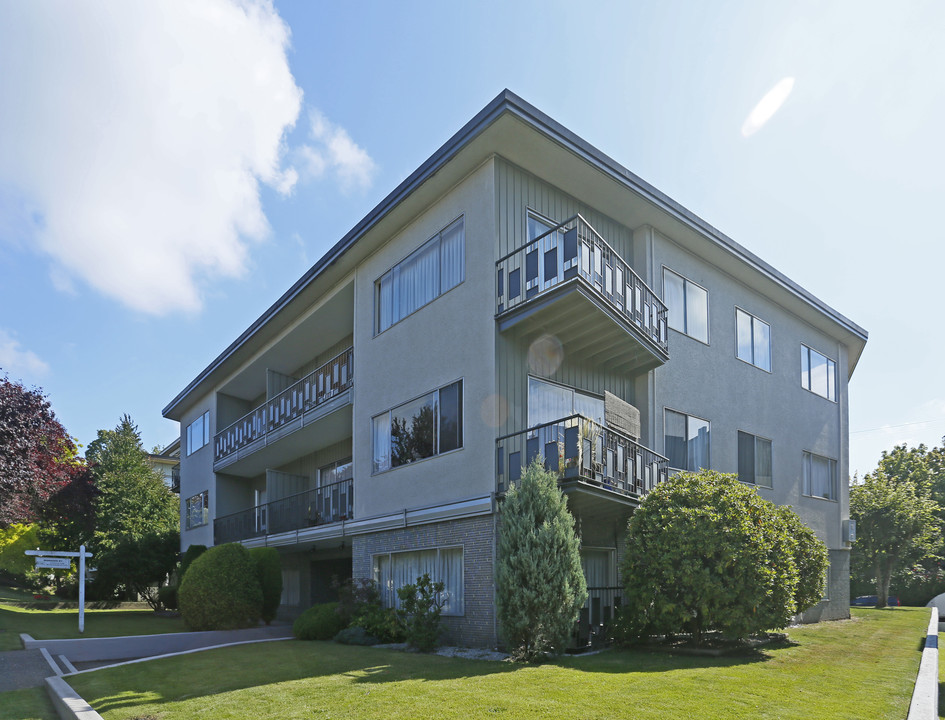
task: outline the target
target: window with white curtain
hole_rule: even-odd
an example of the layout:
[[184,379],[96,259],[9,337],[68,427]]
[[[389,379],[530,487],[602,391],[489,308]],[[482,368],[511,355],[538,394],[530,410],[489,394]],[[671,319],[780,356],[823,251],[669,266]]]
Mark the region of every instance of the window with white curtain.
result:
[[376,283],[376,332],[380,333],[459,284],[464,280],[464,218],[462,216],[384,274]]
[[801,344],[801,381],[802,387],[831,401],[837,402],[836,381],[836,362],[803,344]]
[[803,494],[809,496],[832,500],[837,500],[837,473],[835,460],[804,451],[803,456]]
[[529,377],[528,382],[528,427],[533,427],[565,418],[575,414],[580,414],[598,423],[603,425],[604,411],[604,399],[580,391],[573,388]]
[[771,440],[759,437],[742,431],[738,431],[738,479],[743,482],[769,488],[772,488],[772,445]]
[[400,608],[400,602],[396,591],[403,586],[416,583],[419,578],[427,573],[434,582],[440,581],[444,582],[444,589],[438,598],[443,603],[442,612],[443,616],[459,616],[464,614],[463,548],[436,548],[424,550],[401,552],[378,555],[374,557],[374,573],[384,607]]
[[669,461],[669,466],[674,469],[691,471],[695,472],[702,468],[709,469],[710,425],[708,421],[665,408],[664,425],[664,452]]

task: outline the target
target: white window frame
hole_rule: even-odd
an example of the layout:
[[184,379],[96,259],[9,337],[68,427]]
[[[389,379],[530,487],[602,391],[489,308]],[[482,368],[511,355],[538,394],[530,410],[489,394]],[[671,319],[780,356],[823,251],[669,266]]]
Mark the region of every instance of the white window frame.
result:
[[[838,482],[838,464],[836,459],[831,458],[809,451],[804,451],[802,457],[802,495],[806,497],[833,502],[838,502],[839,491]],[[829,482],[830,481],[832,496],[817,495],[813,493],[812,486],[812,464],[815,457],[828,463],[828,471],[830,474]]]
[[[710,327],[709,292],[705,287],[664,265],[663,264],[662,285],[662,302],[668,306],[666,295],[666,274],[669,273],[682,281],[684,305],[682,311],[685,328],[681,329],[670,325],[670,312],[667,313],[667,327],[706,345],[710,345]],[[691,334],[688,321],[689,285],[704,291],[706,300],[705,311],[705,339]]]
[[[753,438],[754,445],[753,456],[755,462],[755,466],[752,470],[752,481],[743,479],[740,472],[740,468],[736,467],[738,474],[738,479],[745,484],[760,488],[773,489],[773,472],[774,468],[773,457],[773,441],[769,438],[764,437],[747,431],[738,430],[736,436],[737,443],[740,435],[745,435]],[[762,484],[758,482],[757,464],[758,454],[758,441],[767,442],[769,445],[771,453],[771,476],[769,484]],[[736,445],[736,463],[738,463],[740,456],[738,449],[738,445]]]
[[[187,457],[210,443],[210,412],[209,409],[187,426],[186,433],[186,443]],[[198,423],[203,423],[196,434],[195,430]]]
[[[688,443],[689,427],[689,422],[691,418],[708,424],[707,468],[704,469],[711,469],[711,440],[712,436],[711,427],[711,421],[704,418],[669,407],[664,407],[663,422],[664,455],[668,455],[665,445],[667,436],[666,431],[666,422],[667,412],[671,412],[686,417],[686,437]],[[698,472],[699,468],[694,469],[688,468],[678,468],[672,465],[671,470],[694,472]]]
[[[453,608],[448,602],[442,613],[443,617],[461,617],[465,615],[465,550],[463,545],[459,544],[394,551],[383,553],[377,553],[372,556],[372,575],[381,593],[382,602],[385,607],[399,607],[399,599],[396,592],[398,588],[393,587],[393,579],[390,587],[384,587],[380,573],[379,559],[385,556],[392,565],[394,556],[415,553],[437,551],[437,566],[440,566],[440,556],[442,551],[460,551],[460,568],[459,573],[462,585],[460,608]],[[441,578],[431,576],[431,580],[435,582]],[[444,592],[449,593],[449,588],[444,588]],[[410,582],[416,582],[415,578]]]
[[[762,320],[757,316],[735,305],[735,352],[736,358],[742,361],[771,374],[772,370],[771,331],[770,324]],[[739,313],[748,317],[750,324],[750,352],[751,354],[749,358],[742,357],[739,353],[738,330]],[[759,363],[755,355],[755,327],[756,323],[760,323],[768,329],[767,341],[767,367]]]
[[[801,342],[801,386],[805,390],[834,403],[838,402],[838,382],[837,363],[833,359]],[[823,394],[813,387],[812,360],[813,354],[823,358],[827,367],[827,394]],[[805,370],[804,362],[805,356],[807,361]]]
[[190,530],[205,526],[209,523],[209,490],[204,490],[186,499],[185,504],[185,529]]

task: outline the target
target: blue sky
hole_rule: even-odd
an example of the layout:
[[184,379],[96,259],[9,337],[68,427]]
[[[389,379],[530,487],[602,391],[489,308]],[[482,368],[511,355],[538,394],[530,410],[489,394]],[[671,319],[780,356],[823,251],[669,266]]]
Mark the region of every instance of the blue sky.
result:
[[[161,409],[363,215],[506,86],[755,253],[870,332],[870,341],[850,384],[851,470],[872,470],[881,451],[901,442],[939,444],[945,432],[945,404],[942,273],[945,245],[937,211],[945,194],[945,42],[945,5],[935,1],[891,4],[874,2],[639,2],[315,3],[310,2],[80,3],[0,1],[0,367],[13,378],[44,388],[65,428],[84,445],[127,412],[137,421],[146,445],[166,444],[178,434],[176,424],[161,418]],[[792,90],[770,119],[749,136],[741,130],[764,94],[789,77]]]

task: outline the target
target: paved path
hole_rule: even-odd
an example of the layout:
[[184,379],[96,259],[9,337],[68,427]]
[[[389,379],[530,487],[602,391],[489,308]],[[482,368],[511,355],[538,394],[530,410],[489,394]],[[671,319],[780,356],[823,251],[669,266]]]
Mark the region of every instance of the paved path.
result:
[[55,674],[40,650],[16,650],[0,652],[0,692],[39,686],[43,683],[44,678]]

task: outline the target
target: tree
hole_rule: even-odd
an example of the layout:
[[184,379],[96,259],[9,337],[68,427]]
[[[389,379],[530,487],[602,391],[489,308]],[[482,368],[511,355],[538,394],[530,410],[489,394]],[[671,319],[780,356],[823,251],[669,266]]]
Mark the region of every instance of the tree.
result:
[[501,522],[497,554],[497,612],[504,639],[513,657],[526,660],[536,659],[546,652],[563,652],[587,593],[579,552],[580,542],[575,530],[574,519],[567,509],[566,500],[557,485],[557,478],[536,460],[529,466],[518,484],[511,485],[501,506]]
[[857,521],[857,538],[851,558],[852,569],[856,577],[872,577],[875,583],[878,607],[885,607],[891,579],[896,570],[928,557],[932,552],[938,537],[937,504],[930,498],[930,490],[921,476],[924,459],[914,456],[909,463],[900,462],[901,454],[888,466],[894,471],[911,470],[899,476],[887,474],[883,462],[889,456],[885,453],[876,472],[867,475],[862,483],[853,485],[850,491],[850,516]]
[[101,430],[88,448],[86,455],[99,494],[96,501],[96,526],[93,539],[94,563],[97,568],[95,587],[97,593],[107,597],[122,589],[143,595],[156,605],[159,598],[149,589],[160,584],[176,565],[179,547],[179,500],[166,486],[161,475],[150,466],[136,426],[128,415],[124,415],[115,430]]
[[[821,599],[827,551],[812,533],[803,533],[800,542],[793,533],[804,525],[786,508],[780,510],[734,476],[705,470],[695,473],[679,473],[650,492],[634,512],[628,524],[627,546],[622,567],[626,603],[623,614],[631,635],[689,633],[701,644],[707,631],[716,630],[726,637],[741,638],[766,630],[785,627],[813,598]],[[800,576],[813,573],[814,578]]]
[[42,506],[55,490],[68,482],[77,463],[75,444],[57,419],[46,396],[38,389],[27,390],[23,385],[4,376],[0,380],[0,529],[16,523],[29,523],[35,520]]

